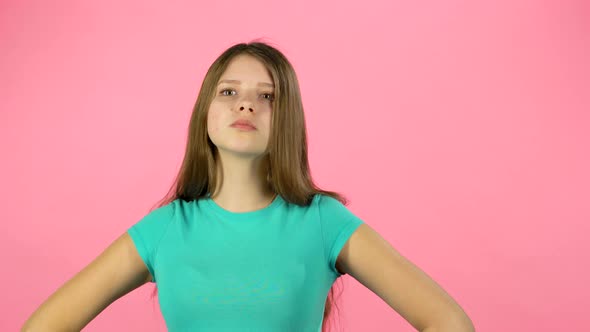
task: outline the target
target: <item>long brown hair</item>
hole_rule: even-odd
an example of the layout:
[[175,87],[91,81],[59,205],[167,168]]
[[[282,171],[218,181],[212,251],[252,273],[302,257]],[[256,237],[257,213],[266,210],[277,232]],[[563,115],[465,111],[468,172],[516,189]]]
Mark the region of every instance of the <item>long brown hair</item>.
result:
[[[308,206],[316,194],[328,195],[346,205],[348,200],[339,193],[320,189],[313,182],[309,171],[306,130],[303,106],[296,74],[291,64],[279,50],[267,43],[256,40],[252,42],[236,44],[227,49],[215,60],[206,73],[190,118],[187,143],[184,158],[179,172],[168,193],[153,209],[163,206],[177,199],[188,201],[200,199],[213,191],[222,174],[217,174],[215,155],[216,147],[208,137],[207,124],[207,113],[215,94],[217,83],[230,62],[235,56],[243,54],[253,56],[263,63],[271,74],[275,88],[275,97],[272,103],[272,110],[270,134],[267,148],[265,152],[265,163],[268,167],[267,181],[271,188],[286,201],[302,206]],[[322,332],[328,332],[327,322],[331,315],[335,302],[334,296],[336,283],[334,283],[326,299]],[[155,287],[152,298],[158,293]]]

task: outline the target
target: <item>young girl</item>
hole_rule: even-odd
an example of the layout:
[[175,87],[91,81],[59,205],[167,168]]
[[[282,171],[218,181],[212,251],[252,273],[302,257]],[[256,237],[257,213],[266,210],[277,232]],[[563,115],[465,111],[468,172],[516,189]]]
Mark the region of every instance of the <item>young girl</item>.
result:
[[133,225],[92,262],[47,299],[26,322],[23,331],[45,331],[80,330],[114,301],[147,282],[156,283],[161,311],[169,331],[327,331],[327,320],[332,307],[334,282],[346,272],[378,295],[417,329],[423,331],[473,331],[473,325],[458,304],[428,276],[398,253],[382,237],[345,207],[346,200],[335,192],[322,190],[313,183],[309,171],[305,122],[298,82],[292,66],[280,51],[264,42],[233,45],[217,58],[206,74],[191,117],[184,160],[174,185],[159,206]]

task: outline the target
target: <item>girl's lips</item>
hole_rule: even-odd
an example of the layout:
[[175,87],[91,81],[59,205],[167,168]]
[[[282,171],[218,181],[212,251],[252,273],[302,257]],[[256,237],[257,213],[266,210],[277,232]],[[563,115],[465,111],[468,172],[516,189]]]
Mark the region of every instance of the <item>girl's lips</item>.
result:
[[233,122],[231,126],[248,126],[254,129],[256,129],[256,128],[252,122],[246,119],[239,119],[234,122]]
[[237,123],[239,124],[232,124],[231,127],[246,130],[255,130],[257,129],[252,126],[244,124],[241,124]]

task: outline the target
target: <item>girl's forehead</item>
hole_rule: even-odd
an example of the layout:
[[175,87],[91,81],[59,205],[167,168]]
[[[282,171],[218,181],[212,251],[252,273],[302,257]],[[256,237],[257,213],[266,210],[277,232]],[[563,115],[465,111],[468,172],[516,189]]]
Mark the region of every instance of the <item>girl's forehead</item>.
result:
[[259,60],[254,57],[250,56],[237,56],[231,60],[221,76],[221,78],[229,78],[226,76],[233,76],[240,75],[243,80],[249,76],[260,76],[271,77],[270,73],[266,65]]

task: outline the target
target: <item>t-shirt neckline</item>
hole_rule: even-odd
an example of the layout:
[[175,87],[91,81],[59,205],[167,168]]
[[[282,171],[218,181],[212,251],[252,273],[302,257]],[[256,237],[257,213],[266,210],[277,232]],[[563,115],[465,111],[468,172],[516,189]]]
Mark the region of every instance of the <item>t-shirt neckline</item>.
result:
[[221,215],[230,219],[239,220],[254,220],[268,215],[275,209],[285,202],[278,193],[271,203],[264,207],[256,210],[244,212],[234,212],[227,210],[216,203],[208,194],[206,197],[205,202],[210,209]]

